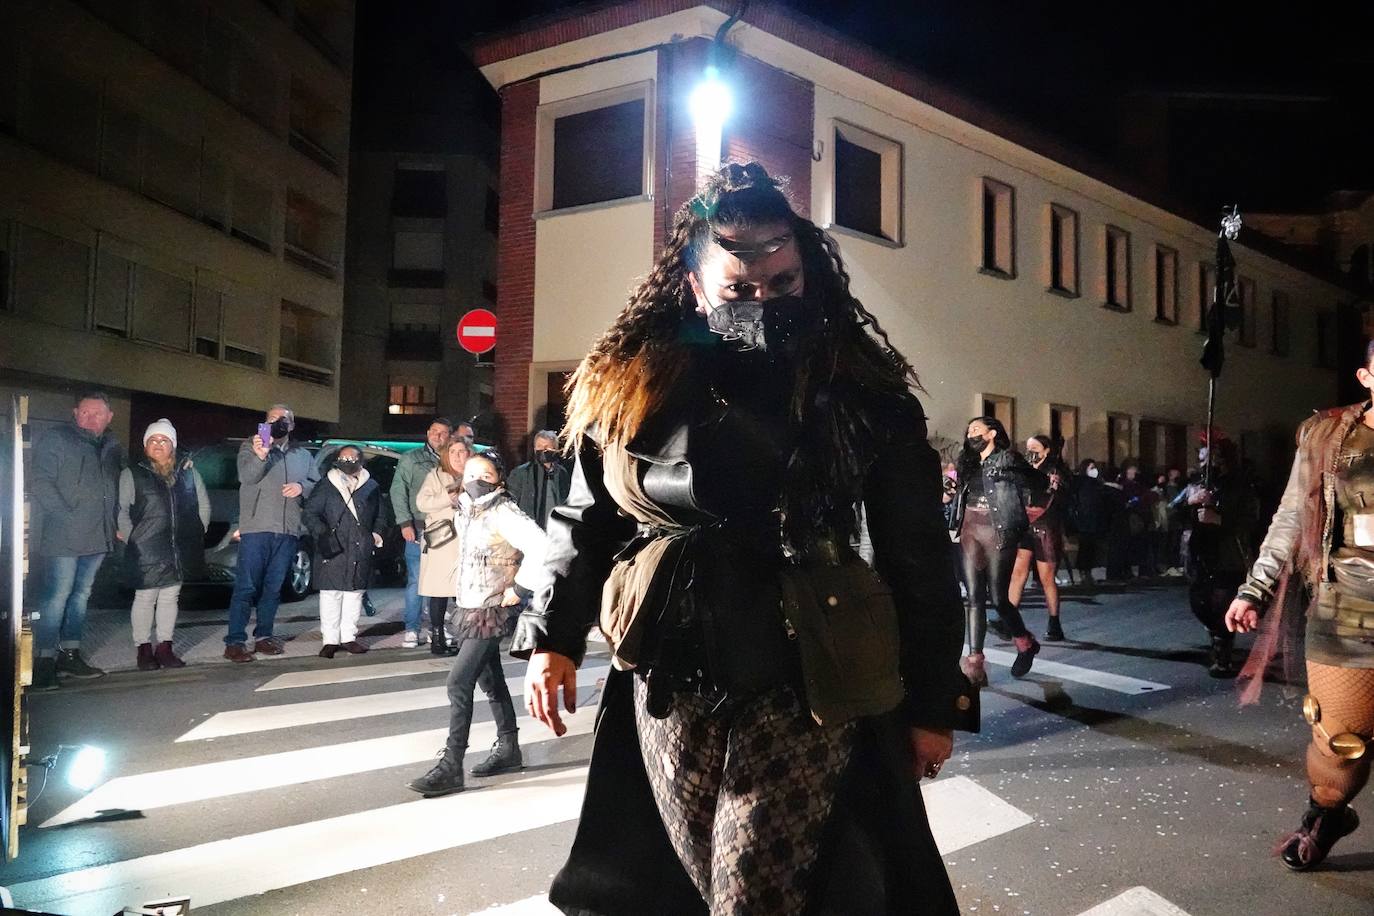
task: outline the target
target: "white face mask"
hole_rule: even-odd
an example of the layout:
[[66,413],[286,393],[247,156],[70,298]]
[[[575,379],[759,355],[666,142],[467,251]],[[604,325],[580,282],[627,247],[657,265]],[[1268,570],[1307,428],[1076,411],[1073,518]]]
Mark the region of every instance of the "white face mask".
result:
[[1088,477],[1093,478],[1097,478],[1099,474],[1099,470],[1095,467],[1087,469],[1086,473]]

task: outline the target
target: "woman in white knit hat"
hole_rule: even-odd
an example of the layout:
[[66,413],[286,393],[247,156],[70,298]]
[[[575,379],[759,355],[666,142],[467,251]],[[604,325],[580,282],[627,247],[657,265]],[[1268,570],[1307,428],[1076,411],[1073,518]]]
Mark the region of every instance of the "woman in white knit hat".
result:
[[[167,419],[161,419],[147,426],[143,438],[145,460],[122,471],[119,487],[118,536],[126,545],[125,557],[128,574],[136,593],[130,615],[138,669],[181,668],[185,663],[173,652],[173,637],[182,582],[197,575],[203,565],[205,528],[209,521],[210,505],[205,485],[189,458],[177,460],[177,431]],[[155,648],[150,637],[154,628],[157,642]]]

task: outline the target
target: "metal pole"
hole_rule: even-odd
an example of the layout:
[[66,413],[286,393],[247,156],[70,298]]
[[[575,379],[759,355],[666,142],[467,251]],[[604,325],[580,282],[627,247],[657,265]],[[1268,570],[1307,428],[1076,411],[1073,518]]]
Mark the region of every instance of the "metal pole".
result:
[[1209,380],[1208,406],[1206,426],[1206,437],[1207,457],[1203,467],[1203,487],[1210,489],[1214,450],[1213,443],[1214,420],[1215,410],[1217,379],[1214,375]]

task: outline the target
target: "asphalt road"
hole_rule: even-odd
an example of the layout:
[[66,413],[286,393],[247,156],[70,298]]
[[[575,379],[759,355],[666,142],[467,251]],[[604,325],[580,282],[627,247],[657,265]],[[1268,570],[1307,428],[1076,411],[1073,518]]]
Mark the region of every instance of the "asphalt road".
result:
[[[590,745],[590,719],[603,655],[588,658],[575,734],[556,741],[536,724],[522,730],[528,768],[442,800],[420,800],[403,784],[429,767],[445,729],[444,664],[423,651],[380,647],[367,655],[330,662],[304,654],[313,633],[303,632],[297,656],[240,666],[204,663],[176,672],[122,672],[30,699],[35,757],[63,745],[100,745],[108,754],[107,782],[84,795],[55,773],[21,834],[21,857],[0,872],[19,903],[73,916],[108,916],[120,907],[164,896],[190,895],[197,914],[464,914],[492,910],[506,916],[552,912],[539,900],[571,842]],[[1307,798],[1300,762],[1307,731],[1297,711],[1301,688],[1269,687],[1260,705],[1241,709],[1230,684],[1206,677],[1203,633],[1187,613],[1182,587],[1172,585],[1069,598],[1063,612],[1069,643],[1046,647],[1030,677],[1018,682],[996,663],[983,696],[982,734],[959,737],[954,758],[926,791],[933,824],[964,912],[983,914],[1188,914],[1206,916],[1310,913],[1337,916],[1374,913],[1374,827],[1343,840],[1323,871],[1290,875],[1269,854],[1274,841],[1295,825]],[[470,760],[479,759],[493,731],[486,705],[480,703]],[[1044,614],[1030,595],[1028,620],[1043,630]],[[511,661],[506,674],[518,679],[524,665]]]

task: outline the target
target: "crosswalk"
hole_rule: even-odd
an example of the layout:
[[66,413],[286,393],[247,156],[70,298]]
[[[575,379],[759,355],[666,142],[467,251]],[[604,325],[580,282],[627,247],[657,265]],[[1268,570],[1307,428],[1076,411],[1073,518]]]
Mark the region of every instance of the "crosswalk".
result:
[[[558,759],[546,753],[556,742],[541,725],[519,717],[528,761],[547,761],[496,783],[436,800],[360,799],[358,810],[313,817],[311,810],[296,812],[291,823],[103,862],[16,884],[11,889],[18,904],[68,916],[107,916],[123,907],[162,897],[189,896],[197,909],[327,879],[435,853],[517,840],[521,834],[558,825],[571,826],[578,815],[586,778],[586,754]],[[172,824],[211,803],[269,803],[302,786],[362,777],[397,766],[416,776],[444,743],[447,700],[442,680],[448,666],[444,659],[411,659],[292,671],[267,679],[251,693],[262,704],[215,711],[170,741],[215,756],[210,761],[114,777],[40,823],[39,830],[76,829],[128,815]],[[1033,825],[1036,819],[968,776],[946,776],[922,786],[939,849],[947,855]],[[528,887],[500,890],[497,899],[455,901],[445,913],[479,912],[501,916],[555,913],[542,894],[548,875],[530,874]],[[598,694],[608,670],[604,657],[591,656],[578,677],[579,711],[565,717],[570,733],[560,741],[589,741]],[[360,731],[382,727],[393,715],[428,713],[430,728],[357,738]],[[480,704],[469,745],[481,749],[495,738],[495,727]],[[277,738],[296,734],[348,736],[281,751]],[[516,697],[523,693],[523,664],[508,665],[508,687]],[[1182,910],[1094,909],[1094,916],[1142,912],[1178,915]],[[1144,689],[1110,677],[1104,687],[1127,693]],[[355,690],[351,695],[317,697],[330,689]],[[431,678],[428,686],[413,687],[413,678]],[[323,724],[348,728],[308,731]],[[1086,678],[1081,669],[1059,674]],[[357,684],[367,684],[370,692],[356,693]]]

